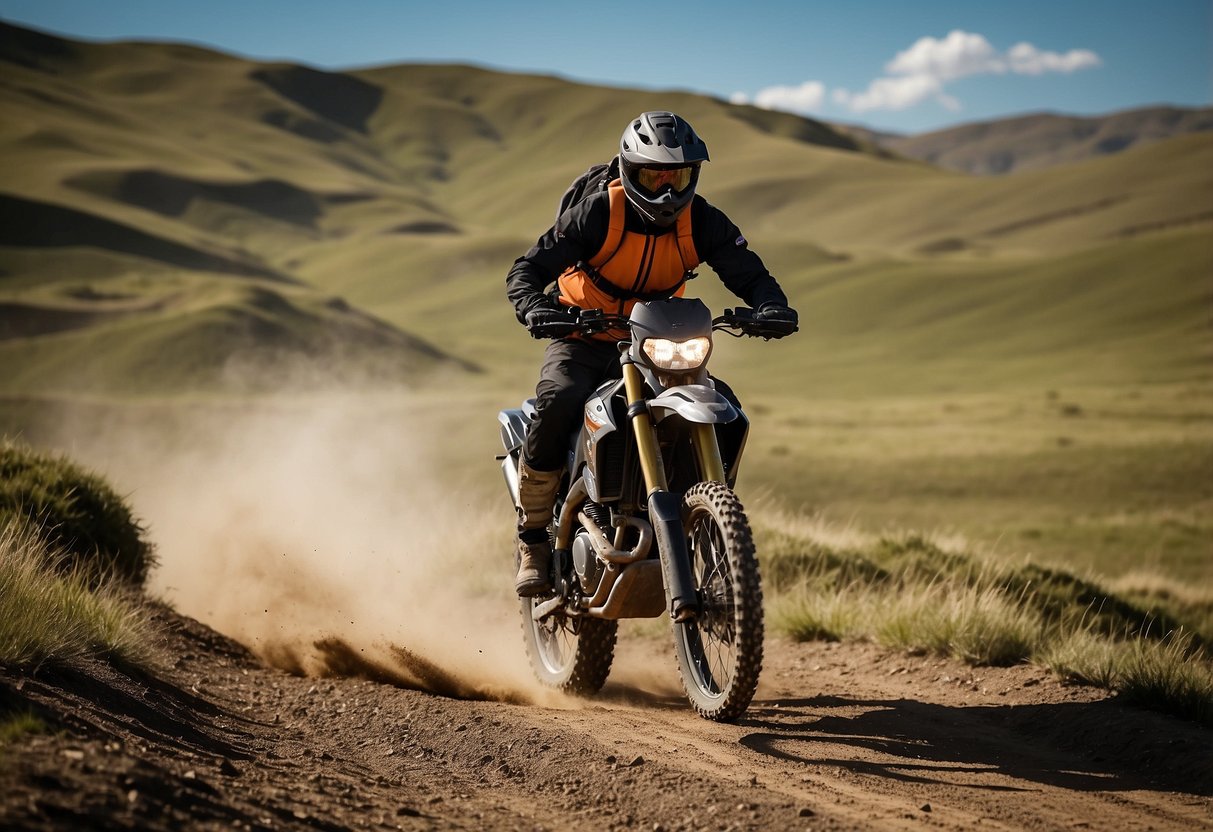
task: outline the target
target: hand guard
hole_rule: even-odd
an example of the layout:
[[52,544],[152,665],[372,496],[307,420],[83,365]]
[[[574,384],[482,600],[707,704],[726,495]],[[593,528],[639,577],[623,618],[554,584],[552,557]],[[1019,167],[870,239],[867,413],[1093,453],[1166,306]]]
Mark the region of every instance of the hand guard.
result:
[[563,307],[558,308],[543,306],[526,313],[526,325],[532,337],[536,339],[557,339],[569,336],[578,330],[577,314],[576,310]]
[[781,338],[798,331],[798,313],[793,309],[778,303],[766,303],[754,315],[754,319],[763,323],[766,337],[775,338]]

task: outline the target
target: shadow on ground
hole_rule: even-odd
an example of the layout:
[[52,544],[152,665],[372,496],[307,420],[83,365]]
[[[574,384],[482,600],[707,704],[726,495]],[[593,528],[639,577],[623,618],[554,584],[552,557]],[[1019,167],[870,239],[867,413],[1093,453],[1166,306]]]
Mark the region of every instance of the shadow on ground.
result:
[[[1158,789],[1202,796],[1213,796],[1213,732],[1192,724],[1130,708],[1114,701],[994,706],[951,706],[907,700],[870,700],[825,696],[804,699],[756,702],[740,725],[754,730],[740,738],[743,746],[781,760],[815,766],[834,766],[857,773],[912,783],[944,783],[984,790],[1035,791],[1034,783],[1077,791],[1118,791]],[[989,775],[1000,775],[1001,783],[993,783]],[[1007,784],[1006,777],[1023,785]]]

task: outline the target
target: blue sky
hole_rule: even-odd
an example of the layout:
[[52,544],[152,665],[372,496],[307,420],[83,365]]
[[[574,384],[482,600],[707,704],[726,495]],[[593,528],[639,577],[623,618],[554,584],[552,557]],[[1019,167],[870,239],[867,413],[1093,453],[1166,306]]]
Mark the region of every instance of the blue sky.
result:
[[334,0],[0,0],[0,19],[63,34],[92,39],[147,39],[188,41],[255,58],[292,60],[329,68],[408,62],[460,62],[513,71],[537,72],[611,86],[687,90],[799,112],[820,118],[903,132],[920,132],[960,123],[1044,110],[1090,115],[1158,103],[1205,107],[1213,103],[1213,4],[1208,0],[1020,0],[1013,2],[930,0],[806,0],[781,2],[642,2],[618,0],[605,4],[541,0],[523,4],[484,1]]

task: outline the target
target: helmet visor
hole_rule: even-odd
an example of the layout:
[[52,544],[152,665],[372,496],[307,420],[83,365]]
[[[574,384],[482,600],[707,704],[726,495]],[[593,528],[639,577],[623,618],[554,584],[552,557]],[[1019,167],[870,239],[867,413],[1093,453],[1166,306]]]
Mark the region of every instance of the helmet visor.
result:
[[682,193],[694,182],[697,165],[685,165],[673,167],[641,166],[630,167],[631,179],[635,185],[651,194],[656,195],[668,186],[674,193]]

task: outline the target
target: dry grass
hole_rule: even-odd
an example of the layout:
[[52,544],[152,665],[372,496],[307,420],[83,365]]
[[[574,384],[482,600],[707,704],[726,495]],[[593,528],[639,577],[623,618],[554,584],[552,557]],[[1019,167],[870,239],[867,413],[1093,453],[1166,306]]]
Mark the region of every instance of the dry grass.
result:
[[0,655],[0,663],[17,667],[67,663],[84,657],[103,656],[126,663],[141,665],[150,661],[149,630],[134,607],[112,584],[91,589],[87,575],[77,572],[58,573],[52,566],[61,556],[50,550],[34,530],[19,521],[9,520],[0,530]]
[[[1213,725],[1213,670],[1201,636],[1186,629],[1182,610],[1204,611],[1200,592],[1148,594],[1139,579],[1130,583],[1138,594],[1137,602],[1103,589],[1098,583],[1059,571],[1026,566],[1011,568],[956,551],[954,539],[937,546],[929,537],[910,535],[879,539],[851,534],[832,536],[809,527],[810,536],[798,538],[792,525],[777,520],[779,531],[762,528],[764,570],[777,578],[769,605],[772,628],[798,640],[870,640],[893,648],[950,656],[975,665],[1005,665],[1034,661],[1069,679],[1117,691],[1128,703]],[[1186,603],[1159,607],[1178,593]],[[830,549],[825,540],[843,541],[844,549]]]
[[798,587],[775,595],[768,604],[770,617],[778,629],[801,641],[814,640],[836,641],[863,635],[862,623],[875,596],[871,594],[864,594],[856,585],[835,592],[807,582]]
[[1055,638],[1043,647],[1036,657],[1039,662],[1066,679],[1109,689],[1115,688],[1119,677],[1119,657],[1117,647],[1112,641],[1085,628],[1080,628]]
[[45,723],[32,713],[25,712],[8,715],[0,714],[0,752],[23,737],[32,734],[41,733],[47,730]]
[[1126,644],[1120,666],[1119,680],[1115,687],[1130,702],[1151,708],[1165,702],[1167,712],[1213,726],[1213,668],[1204,652],[1193,649],[1190,638],[1181,631],[1160,642],[1136,640]]
[[880,643],[894,647],[924,649],[980,665],[1007,665],[1016,663],[1031,655],[1040,639],[1043,628],[1040,615],[1030,607],[1019,603],[994,587],[953,586],[939,583],[908,587],[885,600],[867,619],[875,622],[875,637]]

